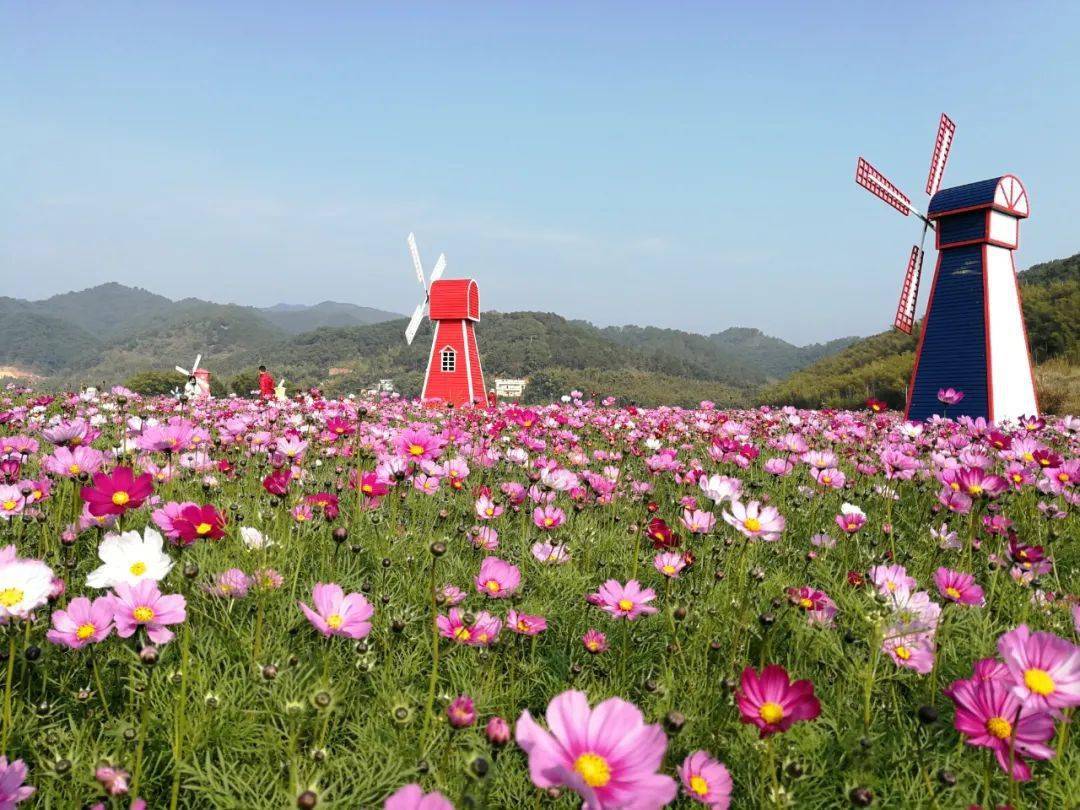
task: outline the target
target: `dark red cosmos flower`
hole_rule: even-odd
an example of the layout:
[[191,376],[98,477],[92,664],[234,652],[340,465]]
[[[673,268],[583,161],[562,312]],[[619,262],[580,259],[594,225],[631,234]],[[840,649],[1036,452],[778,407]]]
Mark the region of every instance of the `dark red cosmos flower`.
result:
[[88,504],[90,513],[96,517],[111,515],[121,515],[130,510],[140,507],[153,492],[152,477],[149,473],[144,473],[136,477],[131,467],[117,467],[111,473],[99,472],[94,474],[92,486],[83,487],[80,492],[81,499]]
[[1011,448],[1012,438],[999,431],[991,431],[987,438],[989,444],[997,450],[1007,450]]
[[203,506],[191,505],[181,510],[180,517],[173,520],[173,525],[184,545],[190,545],[200,539],[208,539],[217,540],[225,535],[225,517],[212,505],[208,504]]
[[263,479],[263,486],[269,494],[281,497],[287,492],[289,482],[291,478],[291,473],[289,469],[285,468],[280,468],[271,473]]
[[887,403],[878,399],[872,397],[867,399],[865,403],[867,408],[868,408],[875,413],[879,413],[887,409]]
[[1063,462],[1063,458],[1051,450],[1046,448],[1036,450],[1032,455],[1034,461],[1042,468],[1060,467]]
[[386,495],[389,490],[388,484],[380,480],[375,472],[362,473],[360,477],[359,490],[365,497],[372,498],[377,498]]
[[313,507],[321,509],[328,520],[334,520],[340,514],[339,499],[335,494],[327,492],[322,492],[310,495],[305,498],[305,502]]
[[677,547],[680,541],[678,537],[661,517],[653,517],[650,521],[647,528],[647,534],[652,541],[654,549],[661,549]]
[[847,574],[847,580],[849,584],[855,587],[862,587],[865,582],[863,575],[859,572],[854,570],[849,570]]
[[325,427],[328,432],[338,437],[346,437],[355,434],[355,427],[347,420],[341,417],[334,417],[327,420]]

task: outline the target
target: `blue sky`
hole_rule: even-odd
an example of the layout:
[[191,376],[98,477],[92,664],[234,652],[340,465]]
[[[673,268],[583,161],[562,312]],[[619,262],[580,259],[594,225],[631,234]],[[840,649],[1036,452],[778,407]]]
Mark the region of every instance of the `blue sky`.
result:
[[1023,223],[1018,267],[1080,251],[1080,3],[649,3],[633,2],[245,3],[4,3],[0,11],[0,294],[33,298],[113,280],[168,294],[256,304],[345,300],[407,313],[419,299],[404,240],[415,229],[427,266],[444,250],[451,274],[477,278],[486,310],[541,309],[605,324],[645,323],[706,332],[744,324],[798,342],[879,331],[891,323],[908,251],[919,229],[853,184],[855,159],[862,153],[921,204],[937,117],[946,110],[959,124],[946,186],[1014,172],[1029,188],[1033,216]]

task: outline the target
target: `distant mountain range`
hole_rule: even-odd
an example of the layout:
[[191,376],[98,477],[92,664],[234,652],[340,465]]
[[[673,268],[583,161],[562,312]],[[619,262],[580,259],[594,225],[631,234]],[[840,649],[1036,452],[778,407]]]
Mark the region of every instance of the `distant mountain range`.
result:
[[[264,308],[215,303],[192,298],[175,301],[140,288],[110,283],[37,301],[0,297],[0,375],[35,375],[45,384],[69,385],[123,382],[138,372],[170,372],[175,364],[186,365],[200,352],[205,366],[222,381],[265,363],[295,385],[317,384],[354,391],[390,376],[404,393],[418,393],[431,334],[426,323],[411,347],[403,342],[404,315],[329,300],[312,306],[283,303]],[[486,376],[530,377],[533,394],[551,389],[552,396],[568,388],[593,386],[642,401],[691,402],[705,397],[728,402],[744,401],[751,391],[854,343],[854,337],[800,347],[750,328],[732,328],[707,336],[669,329],[634,326],[598,328],[584,321],[570,321],[549,312],[484,313],[478,332]]]

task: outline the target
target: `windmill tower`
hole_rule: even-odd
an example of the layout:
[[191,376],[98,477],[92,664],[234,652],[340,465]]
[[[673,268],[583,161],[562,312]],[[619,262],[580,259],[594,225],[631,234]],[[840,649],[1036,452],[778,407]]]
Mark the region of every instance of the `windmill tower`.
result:
[[414,235],[409,233],[408,243],[416,275],[425,291],[425,298],[416,307],[405,333],[407,343],[411,344],[426,313],[433,324],[433,337],[421,399],[442,401],[458,407],[485,402],[485,388],[475,334],[475,324],[480,318],[478,286],[473,279],[441,279],[447,263],[444,255],[440,255],[430,275],[430,283],[426,282]]
[[855,181],[904,215],[913,214],[923,221],[922,243],[912,247],[893,326],[909,335],[913,330],[927,230],[934,229],[938,257],[907,396],[906,419],[925,420],[943,409],[936,392],[949,386],[964,392],[964,400],[950,408],[950,416],[967,415],[999,422],[1037,414],[1038,405],[1013,256],[1019,241],[1019,221],[1029,215],[1029,197],[1019,179],[1009,174],[961,186],[940,189],[941,182],[955,132],[955,124],[942,113],[926,186],[930,198],[926,216],[919,212],[904,193],[860,156]]

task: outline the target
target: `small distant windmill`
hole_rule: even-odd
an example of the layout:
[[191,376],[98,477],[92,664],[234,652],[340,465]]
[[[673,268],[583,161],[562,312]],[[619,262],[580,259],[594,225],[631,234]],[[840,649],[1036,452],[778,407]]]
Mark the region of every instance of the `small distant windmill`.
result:
[[905,216],[913,214],[923,221],[922,238],[911,250],[894,321],[895,328],[908,334],[913,331],[927,230],[934,229],[938,259],[908,392],[906,418],[923,420],[940,411],[937,390],[952,387],[964,391],[965,399],[951,413],[1000,421],[1037,413],[1033,376],[1012,253],[1018,245],[1019,220],[1029,215],[1028,197],[1019,179],[1011,174],[944,190],[940,187],[957,126],[946,114],[941,115],[925,190],[930,199],[925,216],[912,205],[910,198],[861,156],[857,159],[856,182]]
[[485,389],[476,341],[474,325],[479,319],[479,303],[478,286],[473,279],[459,279],[441,280],[446,268],[446,256],[441,253],[430,275],[430,284],[425,278],[414,234],[410,233],[407,239],[415,273],[425,292],[424,298],[416,307],[405,332],[406,342],[411,344],[425,315],[434,323],[434,332],[422,395],[422,399],[435,399],[461,406],[485,401]]
[[210,372],[199,367],[202,357],[201,353],[197,355],[190,370],[177,365],[174,369],[188,378],[195,377],[201,396],[210,396],[210,380],[211,376]]

